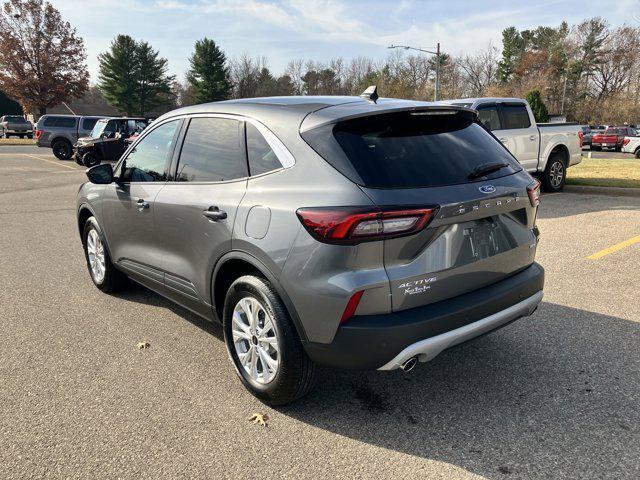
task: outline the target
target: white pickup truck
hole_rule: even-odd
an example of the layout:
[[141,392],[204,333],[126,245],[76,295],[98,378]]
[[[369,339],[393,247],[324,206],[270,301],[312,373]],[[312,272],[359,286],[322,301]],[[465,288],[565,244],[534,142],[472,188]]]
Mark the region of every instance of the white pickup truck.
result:
[[514,98],[471,98],[442,101],[438,103],[458,105],[476,109],[481,123],[496,136],[517,159],[527,171],[540,177],[545,191],[558,192],[564,187],[567,168],[580,163],[582,142],[580,125],[570,123],[536,124],[532,110],[526,100]]

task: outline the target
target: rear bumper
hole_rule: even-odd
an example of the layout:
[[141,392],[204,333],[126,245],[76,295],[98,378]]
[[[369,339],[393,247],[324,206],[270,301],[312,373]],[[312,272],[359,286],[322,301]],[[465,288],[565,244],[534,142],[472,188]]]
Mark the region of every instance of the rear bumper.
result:
[[544,282],[544,269],[535,262],[523,271],[492,285],[443,301],[417,308],[383,315],[355,316],[338,329],[332,344],[305,343],[305,349],[310,358],[321,364],[342,368],[390,370],[396,368],[413,356],[418,356],[420,361],[428,361],[444,350],[448,348],[494,330],[524,316],[530,315],[541,301]]

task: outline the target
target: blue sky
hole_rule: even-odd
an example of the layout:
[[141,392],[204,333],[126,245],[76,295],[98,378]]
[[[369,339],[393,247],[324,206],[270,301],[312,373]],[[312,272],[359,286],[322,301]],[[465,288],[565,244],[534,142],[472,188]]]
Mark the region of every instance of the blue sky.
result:
[[98,67],[97,54],[106,50],[112,38],[120,32],[150,42],[169,62],[171,73],[183,79],[195,41],[205,36],[214,39],[231,58],[244,54],[266,57],[273,72],[281,73],[289,60],[296,58],[310,58],[325,62],[338,55],[348,60],[359,55],[382,60],[388,53],[388,44],[409,44],[413,46],[434,47],[439,40],[445,52],[457,55],[485,48],[490,42],[500,48],[501,30],[512,25],[522,29],[543,25],[558,25],[563,19],[573,25],[588,17],[603,15],[613,26],[625,23],[640,26],[640,0],[592,1],[536,1],[381,0],[70,0],[50,0],[84,39],[87,48],[89,69],[94,82]]

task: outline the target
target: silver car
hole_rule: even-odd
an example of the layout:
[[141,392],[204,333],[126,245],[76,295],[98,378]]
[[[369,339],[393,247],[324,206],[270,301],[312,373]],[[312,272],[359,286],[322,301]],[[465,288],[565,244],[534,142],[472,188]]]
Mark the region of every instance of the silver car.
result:
[[244,387],[263,401],[273,405],[289,403],[311,390],[318,364],[357,369],[409,370],[446,349],[531,314],[543,298],[544,271],[534,260],[538,239],[535,223],[540,187],[501,143],[479,124],[476,112],[465,107],[390,99],[377,99],[375,94],[364,97],[291,97],[236,100],[188,107],[165,114],[148,127],[115,164],[101,164],[86,171],[90,181],[80,188],[77,201],[78,225],[91,278],[98,288],[109,293],[125,287],[130,278],[208,319],[222,324],[230,359]]

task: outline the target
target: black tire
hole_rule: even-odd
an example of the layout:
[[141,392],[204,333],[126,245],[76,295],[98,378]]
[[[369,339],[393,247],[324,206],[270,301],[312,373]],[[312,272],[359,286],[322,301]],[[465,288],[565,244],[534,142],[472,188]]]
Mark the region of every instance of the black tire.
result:
[[101,159],[100,158],[95,152],[89,151],[82,156],[82,162],[84,166],[88,167],[92,167],[101,163]]
[[[306,395],[314,386],[316,375],[316,365],[306,354],[289,314],[277,293],[267,280],[253,275],[247,275],[239,278],[231,285],[226,294],[223,317],[225,342],[229,356],[242,383],[249,392],[266,404],[275,406],[289,403]],[[265,384],[255,381],[241,364],[234,344],[232,332],[232,320],[234,309],[240,300],[247,297],[251,297],[258,301],[271,318],[278,344],[278,367],[274,377],[270,382]]]
[[549,158],[544,172],[542,176],[542,185],[544,190],[548,192],[558,192],[563,189],[566,181],[566,166],[564,156],[561,152],[554,152]]
[[636,149],[636,150],[634,155],[636,159],[640,159],[640,148]]
[[72,146],[70,142],[66,140],[61,139],[55,141],[52,145],[52,149],[54,156],[60,160],[69,160],[73,154],[73,150]]
[[[95,217],[89,217],[86,222],[83,231],[82,242],[88,269],[91,279],[98,289],[106,293],[119,291],[125,288],[128,284],[128,279],[123,273],[116,269],[111,260],[106,244],[103,233]],[[104,257],[104,276],[101,278],[97,278],[92,269],[88,248],[88,240],[89,234],[94,230],[102,242]]]

